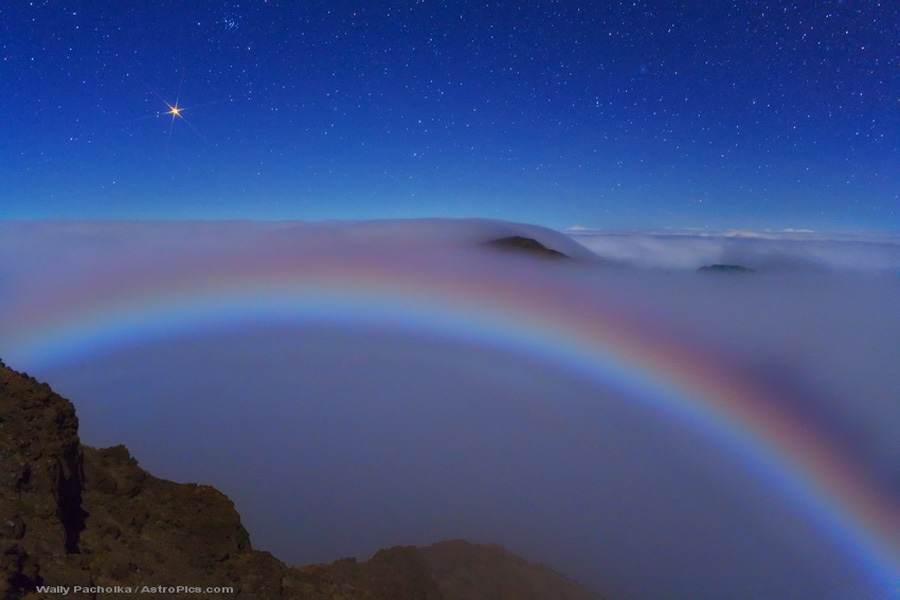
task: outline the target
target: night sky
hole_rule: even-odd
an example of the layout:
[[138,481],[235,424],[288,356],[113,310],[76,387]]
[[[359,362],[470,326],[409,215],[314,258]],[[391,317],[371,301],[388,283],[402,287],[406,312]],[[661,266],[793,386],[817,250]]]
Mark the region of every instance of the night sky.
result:
[[353,219],[438,216],[497,218],[559,227],[660,227],[866,229],[900,229],[900,9],[895,2],[863,0],[786,2],[736,1],[579,1],[479,2],[427,0],[352,2],[342,0],[210,2],[17,2],[0,7],[0,218]]

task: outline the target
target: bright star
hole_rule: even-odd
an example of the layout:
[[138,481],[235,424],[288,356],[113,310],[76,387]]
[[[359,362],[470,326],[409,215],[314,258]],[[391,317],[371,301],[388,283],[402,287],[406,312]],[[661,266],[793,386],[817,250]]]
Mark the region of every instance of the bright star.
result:
[[165,97],[147,83],[143,82],[147,89],[161,101],[169,109],[164,111],[160,108],[154,115],[158,117],[171,116],[171,120],[169,124],[165,150],[167,155],[172,139],[175,126],[175,121],[179,119],[196,133],[199,138],[204,139],[204,137],[184,115],[184,112],[201,106],[205,106],[219,102],[219,100],[202,104],[185,107],[180,106],[181,93],[184,82],[184,75],[182,72],[182,77],[177,90],[174,101],[170,103]]

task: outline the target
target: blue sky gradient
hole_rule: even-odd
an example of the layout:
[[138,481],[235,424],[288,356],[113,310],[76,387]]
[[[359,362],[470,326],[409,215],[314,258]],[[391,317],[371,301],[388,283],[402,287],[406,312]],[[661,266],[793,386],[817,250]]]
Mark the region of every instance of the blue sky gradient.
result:
[[[900,76],[900,14],[889,2],[579,2],[540,0],[529,3],[413,1],[370,4],[343,0],[298,3],[259,0],[252,2],[191,3],[23,2],[0,9],[0,73],[4,118],[0,141],[0,218],[142,218],[359,219],[437,216],[497,218],[552,226],[870,229],[900,229]],[[177,104],[181,117],[165,114]]]

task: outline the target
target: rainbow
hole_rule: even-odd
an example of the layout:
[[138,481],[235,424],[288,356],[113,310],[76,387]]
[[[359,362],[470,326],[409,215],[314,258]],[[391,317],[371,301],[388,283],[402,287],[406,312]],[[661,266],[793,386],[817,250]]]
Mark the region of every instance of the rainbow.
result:
[[343,251],[304,257],[274,249],[235,256],[158,261],[144,269],[116,270],[59,283],[55,294],[35,293],[14,306],[15,318],[3,323],[5,360],[35,366],[62,361],[93,351],[217,327],[278,319],[299,319],[375,323],[504,348],[532,355],[578,374],[621,389],[659,414],[685,423],[742,458],[749,467],[761,470],[772,483],[830,533],[891,596],[900,583],[900,512],[896,499],[863,476],[853,461],[822,434],[782,408],[772,390],[729,369],[707,353],[695,350],[625,308],[627,302],[564,274],[566,266],[537,270],[515,261],[494,264],[488,259],[450,261],[435,270],[433,255],[413,258],[398,252]]

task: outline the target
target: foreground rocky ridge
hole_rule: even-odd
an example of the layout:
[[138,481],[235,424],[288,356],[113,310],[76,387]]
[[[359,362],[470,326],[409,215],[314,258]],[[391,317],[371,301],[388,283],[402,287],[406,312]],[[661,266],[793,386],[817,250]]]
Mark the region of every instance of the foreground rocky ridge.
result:
[[[530,563],[496,545],[475,545],[461,540],[442,542],[426,548],[400,546],[380,551],[368,560],[343,559],[331,564],[290,568],[267,552],[254,550],[232,502],[213,487],[165,481],[146,473],[123,445],[98,450],[80,444],[74,406],[45,385],[0,363],[0,599],[9,600],[24,598],[59,598],[61,590],[41,591],[46,586],[66,586],[72,596],[114,598],[146,586],[189,586],[202,589],[230,586],[233,591],[185,594],[191,598],[421,600],[498,598],[517,600],[556,598],[567,600],[597,600],[601,597],[541,565]],[[120,588],[122,593],[75,593],[74,586]]]

